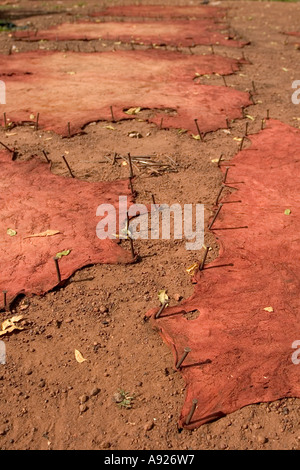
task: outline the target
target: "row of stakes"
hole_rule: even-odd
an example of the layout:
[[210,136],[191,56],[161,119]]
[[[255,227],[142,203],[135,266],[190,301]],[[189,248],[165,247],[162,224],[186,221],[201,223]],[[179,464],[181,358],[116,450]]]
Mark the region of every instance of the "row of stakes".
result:
[[[213,218],[208,227],[209,231],[211,229],[219,214],[223,206],[222,202],[219,204],[219,199],[226,185],[227,176],[230,168],[226,167],[221,188],[216,198],[215,205],[219,205],[217,211],[215,213]],[[185,425],[189,425],[195,412],[198,403],[197,399],[193,399],[191,408],[185,420]],[[131,193],[134,194],[132,179],[134,176],[131,155],[132,154],[128,153],[128,158],[130,175],[129,178]],[[182,355],[175,367],[179,371],[183,363],[192,349],[186,346]],[[59,263],[59,258],[55,257],[53,258],[55,266],[59,285],[62,281]],[[203,270],[210,246],[206,246],[204,254],[199,270]],[[168,302],[164,302],[154,317],[155,319],[159,318],[168,304]],[[248,127],[249,123],[247,121],[244,137],[243,135],[239,149],[241,151],[243,148],[244,141],[247,137],[248,133]],[[76,178],[75,177],[65,156],[61,156],[72,178]],[[3,294],[4,307],[6,311],[8,310],[7,295],[7,291],[4,289]],[[194,120],[201,142],[204,138],[198,124],[198,120],[194,118]],[[135,259],[135,253],[133,243],[133,239],[129,236],[132,258]],[[15,151],[6,146],[4,143],[0,142],[1,145],[9,151],[14,154]],[[46,152],[42,151],[48,164],[52,162],[48,157]],[[111,105],[110,109],[113,122],[115,122],[115,119],[112,106]],[[39,112],[36,119],[35,128],[38,131]],[[71,137],[71,133],[70,122],[68,122],[68,136]],[[5,129],[7,126],[6,113],[4,113],[4,121]],[[223,154],[219,158],[217,165],[219,167],[222,160]],[[263,130],[265,119],[262,119],[261,128]],[[156,205],[154,195],[152,195],[153,204]],[[129,226],[129,217],[127,212],[127,226]],[[115,152],[113,163],[114,165],[117,154]],[[269,110],[267,110],[267,115],[266,119],[269,119]],[[227,126],[229,128],[229,122],[226,118]],[[160,124],[160,129],[162,127],[163,118]],[[223,76],[225,84],[226,84],[225,78]],[[253,87],[255,92],[254,82]]]

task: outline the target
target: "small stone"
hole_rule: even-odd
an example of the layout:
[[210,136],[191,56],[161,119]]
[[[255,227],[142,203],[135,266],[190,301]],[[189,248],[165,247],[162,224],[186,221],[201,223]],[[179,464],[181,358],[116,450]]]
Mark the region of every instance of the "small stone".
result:
[[87,402],[89,398],[88,396],[84,394],[85,395],[80,396],[79,398],[79,402],[82,404]]
[[42,379],[39,383],[38,386],[41,388],[45,387],[46,383],[45,384],[45,380]]
[[85,404],[81,404],[79,408],[81,414],[87,411],[88,409],[87,405]]
[[6,428],[4,427],[0,427],[0,435],[3,436],[6,434]]
[[123,397],[121,393],[118,392],[113,395],[113,400],[117,403],[119,403],[123,401]]
[[146,423],[144,427],[144,431],[147,431],[145,432],[152,430],[154,426],[154,422],[152,421],[150,421]]
[[103,441],[101,445],[102,448],[107,449],[111,447],[111,443],[108,441]]
[[90,394],[90,396],[95,396],[99,394],[100,393],[100,389],[98,387],[94,387],[96,388],[93,388]]
[[181,295],[177,293],[177,294],[174,295],[174,300],[178,302],[179,301],[183,298],[182,297]]
[[100,313],[102,313],[102,314],[107,312],[108,310],[108,308],[106,306],[102,305],[101,305],[99,309]]
[[268,440],[265,436],[261,436],[261,435],[257,437],[257,440],[259,444],[264,444],[268,442]]

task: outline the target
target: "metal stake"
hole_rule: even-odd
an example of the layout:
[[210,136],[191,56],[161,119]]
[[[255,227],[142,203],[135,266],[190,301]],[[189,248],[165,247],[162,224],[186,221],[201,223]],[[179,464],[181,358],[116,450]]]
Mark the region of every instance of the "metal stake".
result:
[[3,290],[3,298],[4,306],[5,310],[9,309],[7,307],[7,291],[5,290]]
[[203,138],[200,130],[198,124],[198,120],[196,119],[194,119],[197,129],[199,137],[200,135],[200,140],[203,141]]
[[75,178],[69,165],[65,157],[66,156],[62,156],[62,158],[64,161],[67,167],[72,178]]
[[220,204],[218,209],[213,218],[213,219],[208,228],[210,230],[212,226],[217,218],[219,214],[221,209],[222,209],[223,204]]
[[203,270],[205,263],[208,253],[210,247],[208,246],[206,246],[205,251],[203,258],[203,259],[199,268],[200,271]]
[[57,257],[52,258],[54,259],[55,264],[57,273],[58,283],[62,282],[61,281],[61,275],[59,266],[59,262]]
[[196,409],[198,401],[196,400],[198,399],[193,399],[192,404],[191,410],[190,411],[186,419],[185,424],[188,425],[189,425],[190,422]]
[[185,347],[184,350],[184,352],[181,358],[177,363],[176,365],[176,369],[179,369],[182,364],[189,353],[190,351],[191,353],[191,348],[187,347]]
[[159,310],[155,315],[155,319],[159,318],[162,313],[167,305],[168,305],[168,303],[166,300],[162,305]]

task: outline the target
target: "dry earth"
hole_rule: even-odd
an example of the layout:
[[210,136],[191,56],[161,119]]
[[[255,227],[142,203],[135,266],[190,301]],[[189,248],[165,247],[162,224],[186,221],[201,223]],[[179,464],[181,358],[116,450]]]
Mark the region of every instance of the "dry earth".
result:
[[[300,449],[299,412],[300,399],[283,399],[273,403],[254,404],[196,430],[178,432],[177,423],[185,393],[185,385],[179,373],[175,371],[172,354],[159,335],[144,319],[145,313],[154,306],[159,305],[157,292],[166,288],[172,304],[190,295],[194,289],[185,269],[203,256],[187,251],[183,241],[138,241],[134,246],[140,257],[138,264],[123,266],[96,265],[79,270],[64,288],[28,300],[20,299],[12,308],[26,317],[26,329],[4,339],[7,349],[7,365],[0,365],[0,449],[194,449]],[[67,155],[75,177],[88,181],[111,181],[128,175],[128,166],[97,163],[114,154],[155,155],[162,159],[172,158],[177,164],[176,172],[160,174],[137,173],[134,183],[138,202],[150,204],[152,193],[158,203],[204,203],[208,220],[223,177],[214,161],[222,152],[228,160],[237,152],[239,143],[233,137],[242,137],[247,121],[250,133],[256,133],[267,115],[299,128],[299,108],[291,102],[292,81],[300,79],[299,50],[294,46],[295,38],[285,36],[282,32],[299,30],[300,3],[236,1],[217,2],[228,8],[228,20],[233,34],[252,42],[242,50],[249,63],[241,66],[240,72],[226,77],[227,85],[242,91],[252,90],[256,104],[246,110],[255,119],[247,118],[232,123],[230,133],[221,130],[206,135],[203,143],[175,130],[162,130],[147,122],[119,121],[113,131],[104,127],[111,122],[92,123],[85,127],[85,134],[63,139],[53,133],[38,131],[26,126],[0,131],[0,141],[18,150],[18,158],[27,159],[46,150],[53,161],[53,173],[69,176],[60,156]],[[67,21],[86,18],[88,13],[98,9],[95,1],[74,1],[48,1],[1,2],[0,12],[3,18],[6,13],[17,24],[40,29]],[[129,44],[95,41],[50,42],[28,43],[13,40],[6,31],[0,34],[0,52],[7,54],[36,49],[88,51],[92,52],[132,48]],[[113,398],[120,389],[133,396],[131,409],[121,408]],[[242,53],[239,49],[215,46],[215,52],[239,59]],[[218,241],[209,233],[204,239],[213,249],[209,254],[210,261],[218,255]],[[201,78],[203,83],[222,84],[222,77]],[[87,361],[81,364],[75,361],[74,349],[79,349]],[[199,54],[212,51],[206,46],[199,46],[192,52]],[[144,138],[136,139],[128,137],[129,131],[138,131]],[[182,48],[182,53],[189,54],[189,49]],[[8,316],[2,312],[0,320]]]

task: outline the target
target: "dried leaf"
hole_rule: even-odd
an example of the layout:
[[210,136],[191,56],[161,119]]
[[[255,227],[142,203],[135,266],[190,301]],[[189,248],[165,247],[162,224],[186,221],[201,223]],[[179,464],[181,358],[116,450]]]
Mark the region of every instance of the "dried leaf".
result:
[[125,111],[125,114],[131,115],[135,115],[139,113],[141,111],[141,107],[136,107],[138,108],[129,108],[129,109]]
[[54,230],[45,230],[47,231],[35,234],[29,235],[23,238],[43,237],[46,237],[55,235],[61,233],[60,231]]
[[256,119],[254,117],[248,114],[247,113],[246,117],[251,120],[253,121]]
[[79,351],[75,349],[75,357],[78,363],[82,363],[88,360],[86,359],[85,359]]
[[290,209],[286,209],[284,212],[285,215],[290,215],[291,214],[291,210]]
[[265,307],[264,310],[271,313],[272,312],[274,312],[274,310],[271,306],[269,307]]
[[190,275],[193,276],[195,273],[199,268],[199,263],[195,262],[196,263],[193,263],[190,267],[186,268],[186,272]]
[[18,315],[20,316],[15,316],[10,319],[8,319],[1,323],[0,336],[2,336],[6,334],[11,333],[16,330],[22,330],[25,328],[15,325],[15,324],[22,320],[24,318],[23,315]]
[[192,133],[192,138],[196,140],[200,140],[201,139],[199,134],[197,135],[193,135]]
[[68,256],[70,254],[71,250],[66,250],[61,252],[60,252],[56,254],[56,258],[60,259],[61,258],[63,257],[61,256]]
[[165,290],[160,290],[158,293],[159,301],[160,301],[162,305],[163,304],[169,299],[167,294]]
[[109,125],[103,127],[109,130],[115,130],[115,128],[113,126]]
[[128,135],[129,137],[134,138],[142,138],[142,134],[138,133],[140,132],[134,131],[133,132],[129,132]]
[[235,137],[232,139],[238,142],[241,142],[242,140],[242,138]]
[[7,229],[7,235],[8,235],[12,237],[18,234],[17,233],[14,229],[9,229],[11,228]]

